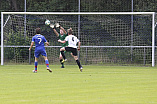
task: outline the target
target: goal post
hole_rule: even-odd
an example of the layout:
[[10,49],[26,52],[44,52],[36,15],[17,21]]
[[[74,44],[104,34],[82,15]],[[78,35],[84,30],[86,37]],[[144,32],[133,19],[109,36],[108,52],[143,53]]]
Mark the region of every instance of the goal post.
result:
[[[15,35],[19,35],[21,38],[21,35],[24,31],[23,27],[24,19],[24,15],[28,16],[27,23],[27,28],[30,30],[26,30],[30,36],[26,37],[26,42],[28,37],[30,43],[30,38],[34,35],[34,30],[35,26],[39,27],[44,25],[43,22],[46,19],[52,19],[51,22],[53,23],[58,22],[66,28],[72,27],[74,30],[75,36],[77,33],[82,35],[80,37],[83,42],[82,48],[84,48],[82,53],[82,51],[81,51],[83,59],[85,60],[85,63],[90,61],[94,63],[102,63],[102,62],[106,63],[114,60],[114,62],[112,63],[118,62],[122,63],[120,58],[117,54],[119,53],[122,54],[118,48],[122,48],[128,50],[128,48],[139,48],[143,48],[142,51],[144,51],[146,47],[147,48],[151,49],[151,66],[155,67],[155,12],[1,12],[1,65],[4,65],[4,56],[5,58],[4,52],[4,48],[6,47],[15,48],[11,50],[7,49],[10,51],[14,51],[14,55],[17,51],[21,51],[25,50],[24,53],[27,49],[17,49],[16,51],[16,48],[25,47],[29,47],[29,43],[19,44],[15,44],[17,42],[13,42],[14,44],[8,44],[10,40],[10,39],[3,39],[5,38],[3,37],[8,38],[7,33],[12,39],[12,37],[16,39]],[[151,28],[147,28],[149,32],[144,35],[147,36],[150,32],[151,34],[151,38],[152,39],[148,42],[144,42],[145,39],[141,42],[142,33],[143,29],[141,28],[147,29],[144,25],[148,25],[145,23],[141,24],[140,22],[144,22],[143,17],[147,20],[150,20],[149,25],[151,24]],[[131,19],[129,21],[129,19],[131,15],[137,16],[136,18],[139,23],[141,27],[137,25],[134,26],[135,30],[137,28],[133,34],[129,31],[131,31],[129,24]],[[48,47],[50,52],[52,51],[57,54],[56,52],[60,47],[58,43],[55,43],[56,42],[57,38],[53,44],[53,40],[55,36],[47,36],[47,38],[52,39],[51,43],[51,46]],[[130,39],[130,35],[133,35],[137,37],[135,37],[134,41],[136,42],[138,40],[137,44],[130,45],[129,42],[133,41],[131,40]],[[7,20],[5,15],[12,15],[12,20],[8,20],[8,23],[6,23]],[[47,27],[43,27],[45,32],[46,31],[50,31],[52,32],[48,32],[53,34],[53,32]],[[106,53],[112,51],[116,51],[110,55],[108,54],[104,54],[106,51]],[[97,56],[98,55],[92,56],[95,54],[100,54],[102,53],[101,57],[96,58]],[[77,16],[83,17],[83,20],[78,20]],[[110,38],[108,39],[112,41],[104,42],[108,40],[100,40],[106,38]],[[88,57],[93,57],[95,58],[93,59],[88,59]],[[89,54],[89,50],[94,53],[90,53],[90,56],[87,54]],[[86,34],[93,34],[93,36],[89,36]],[[19,59],[24,60],[28,60],[26,59],[22,59],[20,56]],[[39,23],[35,23],[35,18],[38,22]],[[93,41],[94,36],[94,43],[89,41]],[[6,54],[11,56],[11,53]],[[54,50],[50,48],[52,48],[57,48]],[[23,54],[22,56],[25,55],[29,55],[27,54]],[[78,26],[78,24],[84,26]],[[150,41],[151,41],[151,46],[149,43]],[[100,51],[96,51],[97,49],[99,50],[100,48]],[[142,50],[138,50],[139,53]],[[117,55],[113,57],[113,54]],[[14,58],[13,60],[19,60]],[[29,21],[29,19],[33,19],[32,18],[34,19]],[[4,27],[5,22],[6,28]],[[19,29],[14,29],[16,28],[21,28]],[[97,30],[92,30],[95,28]],[[115,48],[113,49],[109,50],[111,49],[109,48]],[[6,43],[4,43],[4,40],[5,40]],[[137,50],[135,49],[135,53]],[[136,20],[135,22],[132,23],[136,23]],[[22,40],[25,41],[25,39]],[[54,62],[54,60],[51,61]],[[109,17],[112,16],[114,17]],[[42,21],[43,23],[40,22]],[[13,31],[15,30],[16,32]],[[115,42],[110,42],[113,41]],[[56,56],[55,54],[54,57]],[[6,59],[9,60],[11,59]]]
[[3,63],[4,59],[3,56],[4,58],[4,51],[3,38],[3,20],[4,22],[3,17],[3,12],[1,12],[1,65],[5,64]]
[[155,13],[152,13],[152,67],[156,66],[155,65]]

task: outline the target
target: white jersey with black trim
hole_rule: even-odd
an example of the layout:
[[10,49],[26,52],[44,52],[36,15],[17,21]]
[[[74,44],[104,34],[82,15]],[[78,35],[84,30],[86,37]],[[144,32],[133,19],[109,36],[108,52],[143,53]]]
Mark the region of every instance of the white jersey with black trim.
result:
[[76,45],[78,44],[76,43],[79,42],[79,40],[76,36],[72,35],[68,35],[65,39],[65,41],[68,41],[68,47],[78,48],[77,47]]

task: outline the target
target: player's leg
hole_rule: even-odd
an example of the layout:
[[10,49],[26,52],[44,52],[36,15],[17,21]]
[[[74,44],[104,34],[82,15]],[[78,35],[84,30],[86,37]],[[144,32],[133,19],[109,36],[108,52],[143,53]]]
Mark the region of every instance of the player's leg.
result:
[[79,61],[77,56],[74,56],[74,58],[81,72],[82,72],[83,67],[82,66],[80,62],[81,61]]
[[62,63],[63,63],[67,60],[64,53],[65,49],[65,47],[62,47],[60,50],[61,54],[63,58]]
[[46,66],[48,71],[51,72],[53,71],[49,68],[49,62],[47,57],[46,56],[42,56],[44,57]]
[[36,52],[35,50],[34,54],[35,58],[34,67],[35,65],[35,70],[32,71],[35,73],[37,73],[38,59],[40,55],[40,52]]
[[64,63],[62,63],[63,59],[62,55],[61,54],[60,52],[59,60],[60,58],[61,68],[64,68]]
[[47,69],[49,72],[53,72],[52,71],[49,67],[49,62],[47,56],[46,51],[42,51],[44,52],[41,52],[41,54],[43,57],[44,58]]
[[74,58],[81,72],[82,72],[83,67],[82,66],[78,58],[77,53],[77,49],[73,49],[72,52]]
[[33,70],[34,73],[38,73],[37,72],[38,60],[37,56],[36,58],[35,56],[35,63],[34,61],[35,70]]

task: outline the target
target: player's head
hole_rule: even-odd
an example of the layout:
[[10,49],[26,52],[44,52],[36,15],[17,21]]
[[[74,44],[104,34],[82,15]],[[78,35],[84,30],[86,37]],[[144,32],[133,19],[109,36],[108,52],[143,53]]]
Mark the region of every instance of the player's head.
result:
[[68,34],[72,34],[73,32],[72,28],[70,28],[66,31],[68,31]]
[[41,34],[41,29],[40,28],[36,28],[36,34]]
[[60,34],[63,35],[64,33],[62,29],[60,29]]

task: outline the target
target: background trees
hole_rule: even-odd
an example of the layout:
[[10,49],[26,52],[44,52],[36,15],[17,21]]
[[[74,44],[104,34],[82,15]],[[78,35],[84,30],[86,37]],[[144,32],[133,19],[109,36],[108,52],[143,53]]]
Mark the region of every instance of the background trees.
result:
[[[122,0],[80,0],[81,4],[81,8],[80,8],[83,13],[83,11],[90,12],[94,11],[99,12],[101,11],[106,12],[111,11],[120,12],[124,11],[128,12],[132,10],[132,1],[133,1],[133,10],[136,11],[140,12],[149,11],[157,11],[157,5],[156,7],[157,1],[157,0]],[[62,11],[77,12],[78,10],[78,0],[26,0],[27,5],[27,12],[33,11],[48,12],[57,12]],[[1,4],[0,5],[0,11],[24,11],[24,2],[25,0],[0,0]]]

